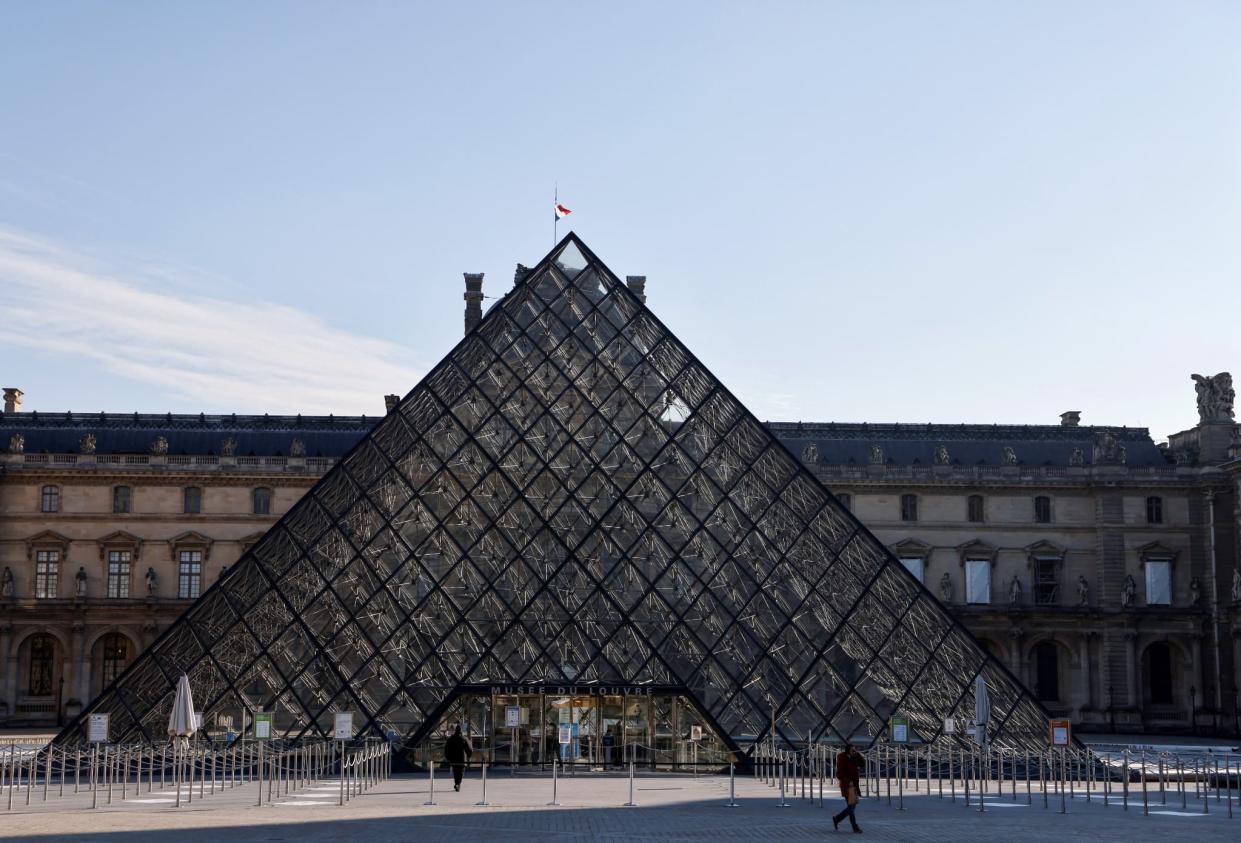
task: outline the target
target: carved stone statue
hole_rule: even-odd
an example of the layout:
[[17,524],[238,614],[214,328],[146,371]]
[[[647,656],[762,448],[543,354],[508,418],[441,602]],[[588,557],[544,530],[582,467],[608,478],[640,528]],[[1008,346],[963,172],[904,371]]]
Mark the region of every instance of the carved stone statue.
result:
[[1015,574],[1010,581],[1009,594],[1009,605],[1014,606],[1021,604],[1022,594],[1022,586],[1018,577]]
[[1084,607],[1088,606],[1089,600],[1089,591],[1088,582],[1083,575],[1079,575],[1077,582],[1077,587],[1078,607]]
[[950,456],[947,448],[943,445],[940,445],[935,448],[934,455],[934,464],[939,465],[949,465],[950,461]]
[[229,436],[221,443],[221,456],[226,457],[233,457],[236,452],[237,444],[235,438]]
[[948,572],[944,572],[940,579],[939,586],[941,601],[949,604],[952,600],[953,593],[951,577]]
[[869,448],[869,460],[871,464],[883,465],[886,461],[884,452],[882,447],[878,445],[871,445]]
[[1234,603],[1241,603],[1241,568],[1233,571],[1231,591],[1231,598]]
[[169,445],[166,437],[159,435],[152,442],[150,450],[152,455],[157,456],[167,456]]
[[1136,582],[1130,573],[1126,577],[1122,591],[1121,598],[1121,604],[1122,608],[1128,608],[1133,606],[1136,594]]
[[1082,448],[1079,447],[1072,450],[1069,462],[1070,466],[1084,466],[1084,453]]
[[14,454],[19,454],[24,453],[25,436],[20,433],[15,433],[10,436],[8,448],[8,452]]
[[152,567],[149,567],[145,575],[145,582],[147,589],[148,596],[152,597],[156,596],[158,587],[157,575]]
[[83,434],[79,440],[79,449],[82,454],[92,454],[96,453],[96,438],[94,434],[89,432]]
[[7,598],[13,597],[14,593],[14,577],[10,567],[6,566],[0,578],[0,596]]
[[1201,588],[1201,583],[1198,577],[1192,577],[1190,585],[1190,604],[1193,606],[1200,606],[1202,597]]
[[1004,446],[1003,451],[1003,464],[1008,465],[1017,465],[1018,459],[1014,449],[1010,446]]
[[79,570],[75,576],[76,586],[76,597],[83,600],[87,595],[87,576],[84,567],[80,566]]
[[814,464],[818,462],[819,455],[816,443],[809,443],[804,448],[802,452],[802,461],[809,464]]
[[306,453],[305,445],[302,439],[298,438],[293,438],[289,451],[289,456],[295,458],[300,458],[305,457]]
[[1127,460],[1127,453],[1125,448],[1110,431],[1101,431],[1096,434],[1093,449],[1093,461],[1097,464],[1125,464]]
[[1234,408],[1235,394],[1230,373],[1222,372],[1213,376],[1191,375],[1195,383],[1200,421],[1204,423],[1217,422],[1230,422],[1234,417]]

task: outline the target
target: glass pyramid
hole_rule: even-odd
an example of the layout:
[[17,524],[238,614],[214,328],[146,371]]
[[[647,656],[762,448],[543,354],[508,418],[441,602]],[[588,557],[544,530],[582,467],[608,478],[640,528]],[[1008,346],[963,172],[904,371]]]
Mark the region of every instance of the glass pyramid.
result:
[[334,711],[352,710],[361,734],[395,734],[411,748],[428,735],[463,686],[613,685],[673,687],[693,702],[728,746],[743,752],[775,732],[776,743],[878,739],[895,713],[924,741],[963,739],[943,732],[944,718],[973,719],[973,680],[981,672],[989,687],[995,744],[1044,747],[1047,715],[1032,698],[583,244],[570,233],[358,445],[58,737],[79,742],[89,713],[110,712],[114,740],[161,739],[178,675],[186,671],[207,723],[245,728],[255,711],[274,712],[274,731],[291,736],[331,736]]

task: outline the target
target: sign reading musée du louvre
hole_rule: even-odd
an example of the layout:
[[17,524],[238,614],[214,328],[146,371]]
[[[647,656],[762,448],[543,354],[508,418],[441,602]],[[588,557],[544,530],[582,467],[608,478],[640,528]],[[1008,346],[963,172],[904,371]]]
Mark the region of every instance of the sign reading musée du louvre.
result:
[[[396,734],[407,748],[424,739],[463,688],[541,689],[542,693],[676,689],[732,750],[745,751],[772,733],[784,742],[876,740],[898,706],[913,741],[960,740],[943,732],[946,718],[969,720],[975,676],[984,676],[992,704],[995,743],[1036,748],[1045,744],[1047,715],[1029,695],[601,261],[572,233],[521,279],[385,418],[82,713],[109,713],[116,740],[156,739],[164,729],[175,679],[185,670],[211,727],[257,711],[272,713],[272,735],[331,737],[336,712],[353,711],[357,736]],[[58,736],[61,743],[82,741],[84,718]]]

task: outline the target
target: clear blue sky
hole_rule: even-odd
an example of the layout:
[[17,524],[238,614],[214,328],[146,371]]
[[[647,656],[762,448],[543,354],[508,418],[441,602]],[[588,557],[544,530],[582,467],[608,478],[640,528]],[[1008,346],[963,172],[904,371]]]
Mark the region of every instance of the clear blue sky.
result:
[[550,248],[552,184],[557,181],[573,227],[618,274],[647,274],[651,306],[762,419],[1054,423],[1062,410],[1082,409],[1084,423],[1146,425],[1159,438],[1196,422],[1191,372],[1241,371],[1241,49],[1241,2],[986,2],[622,3],[5,3],[0,11],[0,381],[28,391],[27,409],[93,411],[381,412],[383,392],[403,392],[461,336],[463,271],[486,271],[488,293],[509,289],[515,262],[533,263]]

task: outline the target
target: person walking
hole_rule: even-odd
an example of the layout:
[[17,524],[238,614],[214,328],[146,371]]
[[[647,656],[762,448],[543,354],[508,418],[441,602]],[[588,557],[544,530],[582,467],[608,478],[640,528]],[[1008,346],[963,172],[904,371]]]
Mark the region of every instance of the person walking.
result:
[[838,830],[840,823],[847,817],[850,821],[854,834],[863,832],[856,820],[855,811],[860,795],[859,786],[863,759],[861,755],[851,743],[847,743],[843,751],[836,756],[836,772],[842,795],[845,799],[846,807],[833,817],[834,829]]
[[454,782],[454,790],[460,792],[465,765],[468,759],[472,754],[472,748],[467,740],[462,734],[461,728],[458,723],[453,733],[446,741],[444,752],[445,759],[451,766]]

